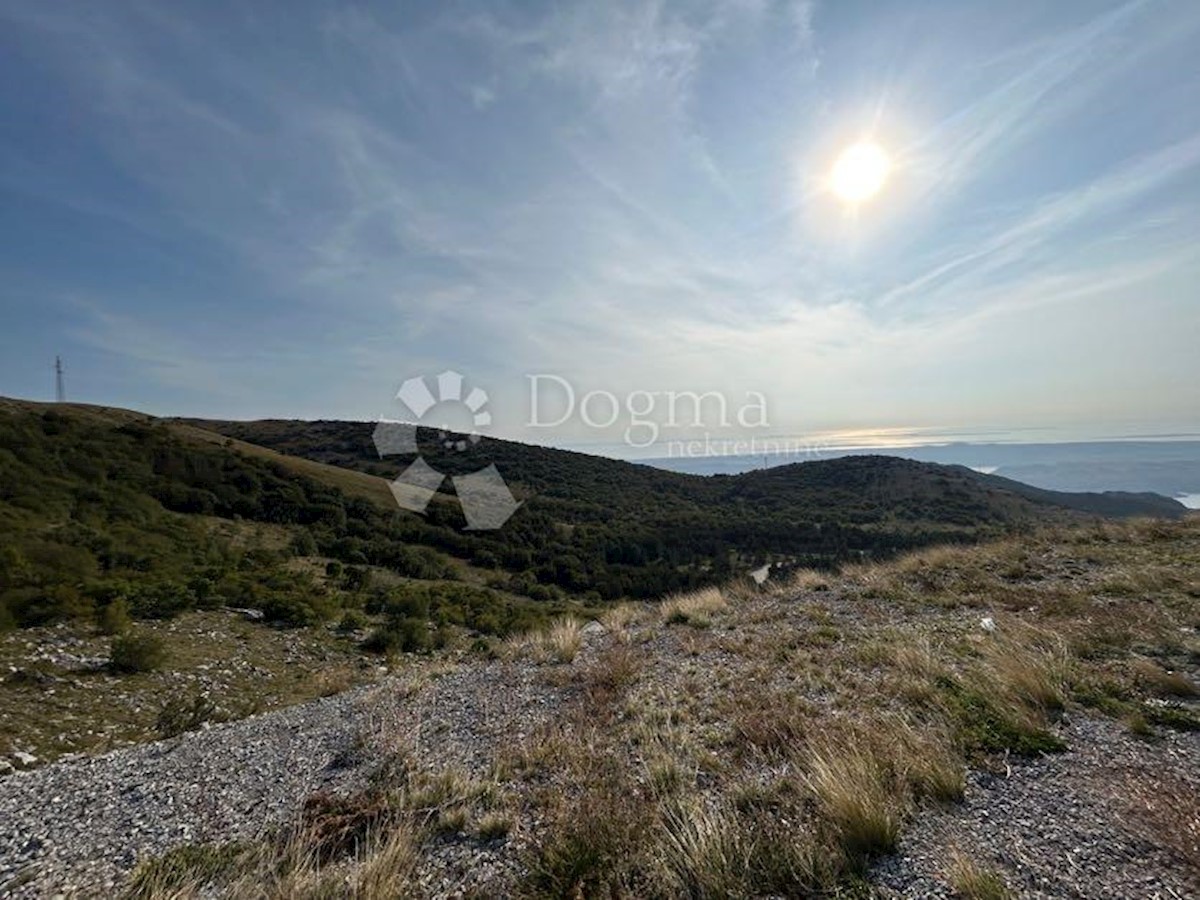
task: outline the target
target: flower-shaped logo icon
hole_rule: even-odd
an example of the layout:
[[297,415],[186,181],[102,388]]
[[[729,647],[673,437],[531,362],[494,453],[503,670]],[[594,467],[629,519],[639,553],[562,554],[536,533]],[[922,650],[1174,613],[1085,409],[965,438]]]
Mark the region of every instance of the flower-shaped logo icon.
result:
[[[477,386],[463,396],[463,376],[453,370],[436,375],[436,387],[432,391],[427,377],[419,376],[405,380],[395,398],[408,412],[408,421],[381,419],[375,427],[373,441],[380,456],[415,454],[415,458],[389,486],[400,508],[423,514],[447,476],[428,464],[420,454],[417,441],[417,433],[421,420],[436,407],[448,403],[464,407],[475,429],[490,426],[492,416],[485,410],[489,395]],[[451,478],[467,523],[467,530],[492,530],[501,527],[521,505],[513,496],[493,463],[474,472]],[[454,437],[449,427],[439,429],[439,439],[446,450],[463,451],[480,440],[480,435],[474,431],[465,438]]]

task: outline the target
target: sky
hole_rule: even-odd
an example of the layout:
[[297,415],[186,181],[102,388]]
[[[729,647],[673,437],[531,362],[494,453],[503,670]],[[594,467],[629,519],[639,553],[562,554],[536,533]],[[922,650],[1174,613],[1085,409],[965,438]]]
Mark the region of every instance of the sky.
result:
[[[1171,434],[1200,431],[1200,4],[1190,0],[984,3],[958,0],[428,3],[0,2],[0,395],[53,399],[53,357],[63,355],[69,399],[174,415],[367,419],[402,416],[393,397],[405,380],[453,369],[489,394],[490,434],[547,444],[655,456],[671,438],[839,435],[932,436]],[[892,166],[882,191],[854,206],[828,190],[839,152],[861,140],[882,148]],[[667,392],[721,393],[670,422]]]

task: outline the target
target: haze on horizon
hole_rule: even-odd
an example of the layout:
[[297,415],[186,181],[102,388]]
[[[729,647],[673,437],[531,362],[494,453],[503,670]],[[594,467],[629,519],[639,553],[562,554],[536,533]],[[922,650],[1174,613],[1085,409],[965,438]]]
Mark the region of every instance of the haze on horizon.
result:
[[3,271],[0,394],[51,399],[54,355],[66,358],[70,399],[175,415],[373,419],[383,414],[402,379],[454,368],[490,392],[495,435],[556,445],[619,445],[626,422],[591,430],[574,417],[555,430],[526,428],[529,373],[554,373],[584,392],[722,391],[735,404],[750,391],[767,398],[772,434],[1194,434],[1200,427],[1200,67],[1200,5],[1186,0],[985,4],[925,2],[653,2],[417,5],[297,3],[268,12],[233,4],[0,2],[0,267]]

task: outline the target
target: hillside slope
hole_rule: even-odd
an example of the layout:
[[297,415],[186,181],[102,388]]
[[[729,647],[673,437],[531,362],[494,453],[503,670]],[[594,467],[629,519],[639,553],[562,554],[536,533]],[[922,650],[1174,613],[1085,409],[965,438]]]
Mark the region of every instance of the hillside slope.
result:
[[[888,456],[864,455],[791,464],[729,476],[693,476],[587,454],[485,437],[464,452],[450,450],[430,439],[421,444],[422,455],[436,470],[459,475],[493,462],[520,494],[549,500],[574,498],[592,501],[602,488],[602,501],[613,513],[637,512],[657,492],[713,503],[742,497],[742,486],[768,482],[773,491],[784,491],[786,504],[807,503],[815,515],[825,508],[836,514],[859,505],[865,518],[882,518],[885,505],[897,516],[912,521],[952,521],[957,501],[983,503],[985,518],[1009,521],[1038,515],[1010,494],[1044,507],[1059,507],[1089,514],[1116,517],[1183,515],[1186,509],[1175,500],[1152,493],[1072,493],[1040,489],[959,466],[924,463]],[[392,479],[408,461],[380,458],[371,440],[373,423],[334,421],[263,420],[255,421],[180,420],[290,455]],[[920,507],[907,509],[906,502],[921,496]],[[934,489],[950,486],[950,494]]]
[[372,476],[279,454],[196,429],[121,410],[0,400],[0,774],[77,752],[102,750],[215,720],[232,719],[306,699],[375,677],[390,655],[459,641],[486,649],[488,640],[526,629],[581,605],[537,584],[513,594],[507,579],[434,548],[442,532],[393,508],[385,482]]
[[[940,548],[835,575],[808,571],[760,593],[735,586],[615,609],[596,627],[564,626],[508,644],[499,660],[454,653],[406,660],[397,677],[371,688],[159,744],[0,780],[0,818],[13,825],[0,839],[0,886],[17,897],[126,884],[138,897],[503,896],[847,896],[930,897],[1195,896],[1200,889],[1199,817],[1200,520],[1049,530],[972,548]],[[89,815],[43,802],[48,795],[87,799]]]
[[[696,585],[771,562],[813,567],[883,555],[930,543],[968,540],[1037,522],[1070,520],[1081,515],[1178,517],[1186,510],[1177,502],[1152,495],[1074,495],[1039,490],[962,468],[871,456],[802,463],[732,476],[696,477],[578,453],[485,438],[464,452],[450,452],[434,439],[421,441],[422,458],[441,473],[460,474],[494,464],[524,505],[501,531],[446,539],[457,553],[505,560],[532,544],[536,549],[527,564],[540,581],[572,590],[596,590],[601,597],[646,596]],[[204,428],[300,457],[391,479],[401,472],[411,459],[380,458],[372,442],[372,423],[273,421],[251,422],[194,422]],[[461,523],[442,510],[437,520],[453,528]],[[448,479],[440,490],[452,492]]]
[[[448,494],[423,517],[398,510],[362,448],[369,425],[282,423],[260,431],[279,446],[268,449],[191,423],[164,421],[125,410],[1,401],[0,409],[0,630],[0,669],[0,756],[46,758],[149,738],[172,703],[195,703],[198,690],[221,695],[213,716],[234,719],[258,708],[305,699],[325,689],[307,668],[318,658],[336,662],[352,681],[370,676],[389,655],[458,645],[489,653],[495,641],[570,612],[592,616],[618,598],[658,596],[733,579],[768,561],[777,575],[800,566],[831,568],[938,542],[963,542],[1081,516],[1042,493],[1030,500],[1006,483],[992,484],[971,472],[880,457],[821,462],[724,478],[696,478],[588,456],[513,444],[494,446],[527,503],[502,530],[465,534],[455,496]],[[151,648],[137,673],[111,660],[122,646]],[[304,628],[285,640],[263,626]],[[479,462],[433,458],[449,470]],[[260,624],[246,630],[239,610],[250,610]],[[56,691],[53,705],[36,702],[42,688]],[[302,667],[286,668],[289,641]],[[314,459],[290,455],[303,444]],[[214,668],[214,655],[238,662]]]

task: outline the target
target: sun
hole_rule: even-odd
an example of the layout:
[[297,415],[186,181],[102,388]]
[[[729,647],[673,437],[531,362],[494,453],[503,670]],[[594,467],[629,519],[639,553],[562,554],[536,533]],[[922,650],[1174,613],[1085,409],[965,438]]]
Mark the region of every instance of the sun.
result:
[[842,152],[836,161],[830,177],[830,186],[834,194],[846,203],[853,204],[862,203],[877,194],[886,182],[891,169],[891,162],[885,151],[875,142],[863,141],[851,145]]

